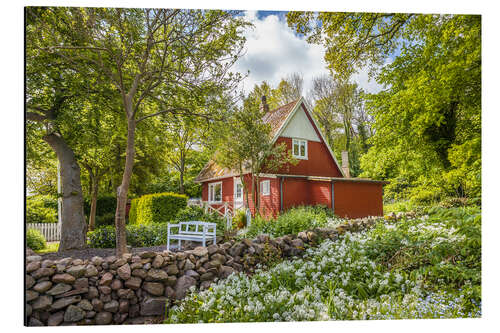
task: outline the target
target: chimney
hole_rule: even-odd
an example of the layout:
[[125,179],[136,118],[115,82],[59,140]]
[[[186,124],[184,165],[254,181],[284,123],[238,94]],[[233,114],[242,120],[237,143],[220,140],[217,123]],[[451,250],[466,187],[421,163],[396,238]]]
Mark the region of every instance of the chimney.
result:
[[269,111],[269,105],[267,103],[267,99],[265,95],[264,94],[261,98],[262,103],[262,107],[264,111],[264,113],[270,112]]
[[349,165],[348,156],[348,152],[346,151],[342,151],[341,155],[342,159],[342,169],[344,173],[346,178],[350,178]]

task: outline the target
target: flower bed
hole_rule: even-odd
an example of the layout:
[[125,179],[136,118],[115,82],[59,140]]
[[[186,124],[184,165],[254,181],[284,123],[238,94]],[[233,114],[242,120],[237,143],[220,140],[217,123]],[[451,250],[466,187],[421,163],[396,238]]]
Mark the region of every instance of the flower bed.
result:
[[336,240],[325,240],[318,248],[308,248],[303,258],[279,263],[267,271],[258,269],[252,277],[239,272],[200,293],[192,293],[169,311],[166,323],[231,322],[374,319],[431,318],[481,317],[480,284],[480,220],[480,209],[470,209],[430,210],[430,216],[383,222],[379,221],[374,229],[357,233],[347,232]]

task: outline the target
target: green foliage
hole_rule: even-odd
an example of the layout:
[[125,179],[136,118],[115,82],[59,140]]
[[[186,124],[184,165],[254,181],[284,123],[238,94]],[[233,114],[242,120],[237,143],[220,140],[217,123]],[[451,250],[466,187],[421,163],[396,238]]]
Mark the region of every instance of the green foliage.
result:
[[57,223],[57,198],[49,195],[34,195],[26,198],[26,223]]
[[26,235],[26,246],[30,248],[35,251],[42,250],[46,248],[46,242],[45,238],[42,233],[41,234],[38,230],[32,229],[28,229]]
[[232,224],[233,228],[241,229],[247,226],[247,218],[246,213],[244,209],[240,209],[236,211],[234,216],[232,220]]
[[107,213],[103,215],[97,216],[95,221],[96,227],[107,226],[114,226],[115,224],[115,214],[114,212],[112,213]]
[[290,234],[297,234],[298,232],[319,227],[324,227],[328,223],[328,219],[333,217],[331,210],[323,206],[302,206],[292,208],[276,218],[267,220],[257,215],[253,220],[245,236],[251,238],[261,234],[268,234],[277,237]]
[[151,194],[143,196],[137,199],[132,200],[131,207],[132,215],[129,211],[129,220],[131,224],[141,224],[145,225],[157,223],[164,223],[173,220],[179,211],[187,207],[187,196],[179,194],[166,192],[166,193]]
[[203,208],[196,206],[192,206],[190,205],[183,209],[178,212],[175,218],[176,223],[186,221],[198,221],[216,223],[217,225],[216,229],[217,235],[223,235],[226,228],[226,219],[217,213],[213,212],[209,213],[205,213]]
[[[167,243],[168,229],[167,230],[168,223],[159,223],[161,224],[141,225],[127,225],[126,230],[127,244],[133,247],[147,247],[164,245]],[[112,226],[104,226],[87,233],[87,239],[88,245],[93,248],[114,248],[116,244],[116,237],[115,228]]]
[[[112,195],[102,195],[97,198],[96,211],[96,217],[105,215],[110,214],[115,214],[116,210],[116,197]],[[84,202],[84,212],[88,217],[90,214],[90,207],[91,203],[90,198],[86,198]]]

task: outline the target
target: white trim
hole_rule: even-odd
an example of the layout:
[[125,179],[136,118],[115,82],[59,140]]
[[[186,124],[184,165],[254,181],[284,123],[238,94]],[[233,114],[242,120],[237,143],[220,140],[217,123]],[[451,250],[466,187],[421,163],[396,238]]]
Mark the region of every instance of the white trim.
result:
[[[308,140],[304,139],[294,138],[292,138],[292,156],[295,158],[304,160],[308,160]],[[303,142],[304,144],[305,149],[304,153],[304,156],[300,155],[300,147]],[[295,143],[297,143],[299,147],[299,154],[297,155],[295,155],[294,149]]]
[[[270,180],[263,180],[261,181],[260,182],[260,192],[261,196],[269,196],[270,194]],[[267,191],[265,191],[266,189],[266,185],[264,184],[267,184]]]
[[309,110],[309,106],[305,100],[302,96],[297,102],[293,109],[287,117],[285,121],[276,133],[273,139],[272,143],[274,143],[281,134],[284,129],[287,125],[290,120],[301,104],[304,103],[306,113],[308,113],[320,135],[323,142],[326,146],[338,169],[341,173],[343,177],[346,177],[336,158],[331,149],[314,117]]
[[[223,194],[222,187],[223,189],[222,183],[224,182],[220,181],[218,182],[216,182],[208,183],[208,202],[211,204],[221,204],[222,202]],[[220,201],[212,201],[211,199],[210,190],[210,188],[220,184]]]
[[[233,180],[233,202],[242,203],[243,201],[243,186],[242,181],[240,177],[234,177]],[[238,183],[240,186],[241,184],[241,198],[236,199],[237,187]]]

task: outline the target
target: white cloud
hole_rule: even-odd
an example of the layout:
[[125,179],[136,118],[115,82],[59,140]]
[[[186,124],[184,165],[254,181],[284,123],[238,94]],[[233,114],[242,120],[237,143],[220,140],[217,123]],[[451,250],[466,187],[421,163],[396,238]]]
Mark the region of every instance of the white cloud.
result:
[[[242,88],[246,94],[252,90],[255,84],[259,84],[265,80],[272,86],[276,86],[281,79],[294,72],[300,72],[304,77],[304,90],[302,94],[306,95],[312,84],[312,78],[321,75],[328,73],[324,57],[324,49],[322,45],[310,44],[303,38],[296,35],[288,26],[285,19],[281,19],[276,15],[269,15],[258,19],[256,11],[247,11],[243,16],[255,26],[247,29],[244,34],[247,39],[245,47],[246,53],[235,65],[235,70],[245,74],[249,69],[250,73],[243,83]],[[375,92],[381,89],[374,80],[368,81],[367,69],[352,77],[362,88],[369,92]]]

